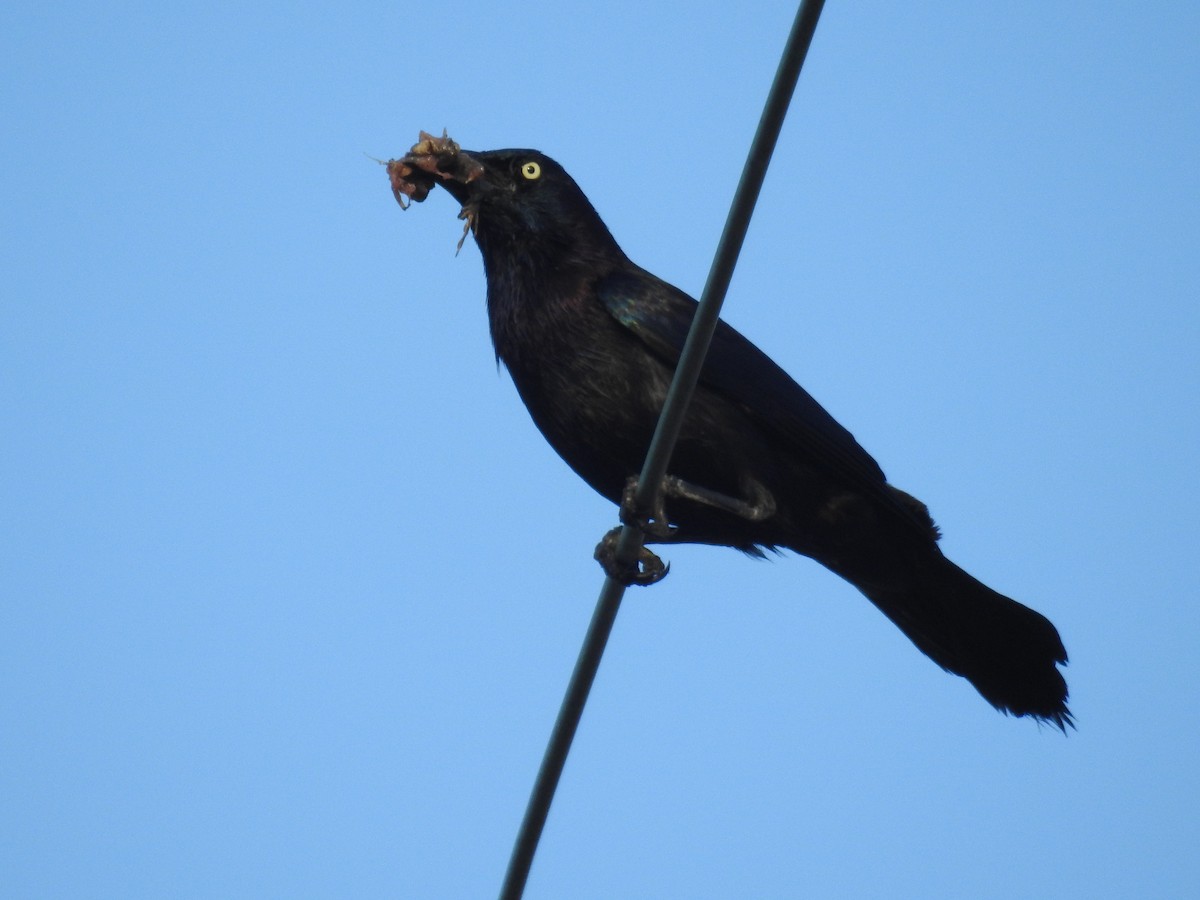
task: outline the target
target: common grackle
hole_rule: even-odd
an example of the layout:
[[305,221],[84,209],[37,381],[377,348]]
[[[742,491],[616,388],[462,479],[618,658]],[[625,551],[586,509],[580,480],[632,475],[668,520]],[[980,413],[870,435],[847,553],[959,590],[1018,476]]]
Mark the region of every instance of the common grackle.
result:
[[[988,701],[1002,711],[1049,722],[1064,730],[1071,723],[1066,683],[1056,666],[1068,657],[1053,623],[1038,613],[990,589],[942,556],[936,527],[923,503],[889,484],[877,462],[798,384],[747,339],[723,322],[718,327],[670,464],[663,509],[642,519],[649,542],[688,542],[731,546],[753,556],[783,547],[812,558],[854,585],[938,665],[969,680]],[[421,200],[438,183],[457,200],[483,256],[491,337],[537,427],[566,463],[598,492],[629,510],[629,482],[639,471],[696,306],[694,299],[628,260],[581,189],[559,164],[536,150],[463,151],[451,140],[424,135],[409,155],[388,165],[397,195]]]

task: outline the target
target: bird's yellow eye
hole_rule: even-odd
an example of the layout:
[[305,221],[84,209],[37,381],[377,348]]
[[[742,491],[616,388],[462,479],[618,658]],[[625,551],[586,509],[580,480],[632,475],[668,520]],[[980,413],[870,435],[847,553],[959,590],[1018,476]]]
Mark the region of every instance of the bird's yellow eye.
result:
[[528,180],[537,180],[541,174],[541,167],[536,161],[529,161],[522,164],[520,171],[523,177]]

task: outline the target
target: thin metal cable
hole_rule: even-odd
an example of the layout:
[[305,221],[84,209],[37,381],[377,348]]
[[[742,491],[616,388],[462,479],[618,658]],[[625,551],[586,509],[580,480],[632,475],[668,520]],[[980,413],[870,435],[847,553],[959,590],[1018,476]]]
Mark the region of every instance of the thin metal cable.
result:
[[[636,500],[638,509],[653,509],[688,406],[719,318],[720,310],[782,125],[825,0],[802,0],[763,110],[718,247],[640,476]],[[542,761],[514,847],[500,895],[501,900],[520,900],[553,797],[626,588],[612,578],[606,578]],[[616,560],[632,565],[644,542],[641,530],[625,525],[617,543]]]

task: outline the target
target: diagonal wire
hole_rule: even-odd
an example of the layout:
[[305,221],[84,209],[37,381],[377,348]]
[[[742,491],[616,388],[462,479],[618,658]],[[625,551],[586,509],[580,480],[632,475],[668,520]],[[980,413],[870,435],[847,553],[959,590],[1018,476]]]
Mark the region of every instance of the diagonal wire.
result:
[[[718,322],[720,310],[782,125],[825,0],[803,0],[797,13],[763,111],[718,247],[639,479],[635,508],[653,509],[692,394]],[[532,863],[565,762],[626,588],[620,582],[606,578],[542,761],[514,847],[500,895],[501,900],[521,900]],[[616,560],[631,565],[643,544],[643,534],[638,528],[623,526],[616,549]]]

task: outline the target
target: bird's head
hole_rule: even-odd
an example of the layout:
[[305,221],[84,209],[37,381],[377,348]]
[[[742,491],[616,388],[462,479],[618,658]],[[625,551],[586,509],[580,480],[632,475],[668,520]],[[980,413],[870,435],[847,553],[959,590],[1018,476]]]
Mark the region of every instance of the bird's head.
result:
[[469,157],[482,167],[482,173],[469,180],[452,179],[438,182],[462,205],[462,213],[486,257],[491,247],[503,251],[516,247],[547,250],[582,249],[605,251],[616,248],[615,241],[588,199],[568,173],[553,159],[535,150],[511,149],[468,153]]
[[574,180],[557,162],[539,151],[527,149],[465,151],[447,137],[437,138],[422,133],[422,140],[408,155],[389,164],[394,191],[403,204],[403,196],[423,200],[433,185],[440,185],[462,205],[461,217],[475,236],[485,258],[518,250],[528,253],[556,254],[566,252],[591,256],[621,253],[606,226]]

